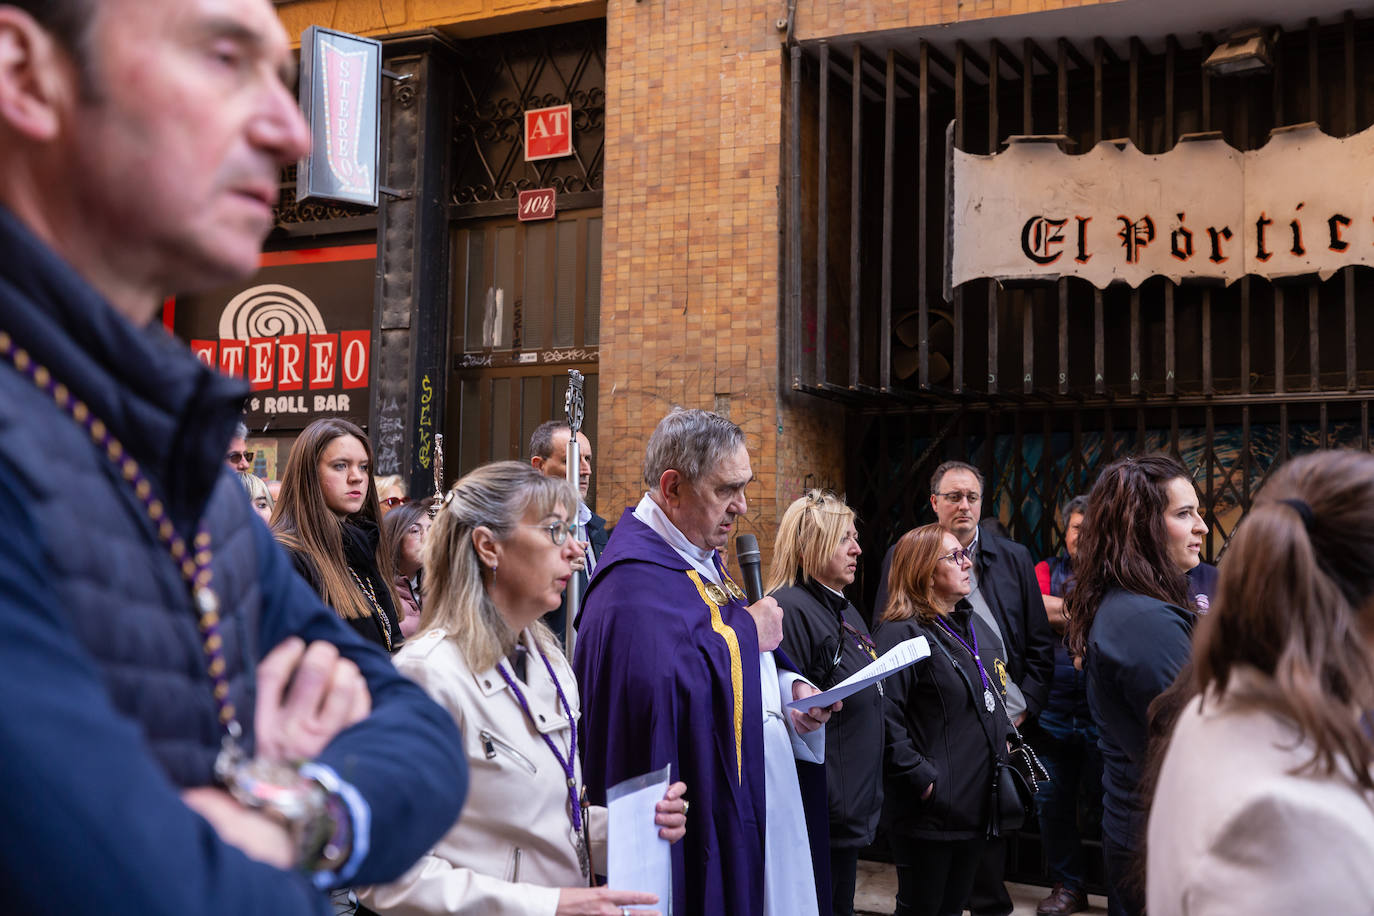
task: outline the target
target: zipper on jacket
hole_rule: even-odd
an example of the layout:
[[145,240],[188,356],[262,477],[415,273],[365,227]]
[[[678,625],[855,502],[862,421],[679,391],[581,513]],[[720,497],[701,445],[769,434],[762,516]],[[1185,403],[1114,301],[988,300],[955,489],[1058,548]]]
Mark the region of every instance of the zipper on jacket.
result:
[[537,767],[532,761],[508,743],[486,730],[480,730],[479,737],[482,744],[485,758],[489,760],[496,759],[498,747],[532,774],[537,773]]

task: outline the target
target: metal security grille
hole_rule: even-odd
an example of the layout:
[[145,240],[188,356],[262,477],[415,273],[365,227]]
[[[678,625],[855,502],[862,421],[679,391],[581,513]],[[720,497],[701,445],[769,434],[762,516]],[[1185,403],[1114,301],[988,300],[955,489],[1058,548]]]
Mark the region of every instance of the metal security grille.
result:
[[785,364],[794,389],[849,405],[849,498],[866,522],[866,594],[872,596],[883,547],[909,526],[934,519],[927,507],[929,474],[939,462],[956,456],[981,466],[988,478],[989,510],[1038,556],[1050,555],[1062,540],[1055,506],[1089,487],[1101,465],[1125,454],[1156,448],[1174,452],[1193,469],[1213,533],[1205,556],[1215,558],[1272,469],[1293,453],[1340,445],[1369,449],[1369,402],[1374,399],[1374,316],[1360,306],[1374,294],[1374,270],[1347,267],[1325,282],[1310,276],[1280,283],[1249,277],[1227,288],[1150,280],[1138,288],[1097,289],[1076,278],[1010,288],[975,280],[943,296],[946,129],[959,149],[993,153],[1012,135],[1059,135],[1079,153],[1102,140],[1128,138],[1146,154],[1167,151],[1186,133],[1218,130],[1236,149],[1258,149],[1275,128],[1311,121],[1338,137],[1374,124],[1374,72],[1356,65],[1374,52],[1374,20],[1346,17],[1280,35],[1271,73],[1243,78],[1209,78],[1201,66],[1214,44],[1185,47],[1172,36],[1138,37],[1119,43],[1032,40],[938,47],[918,37],[819,42],[790,48],[785,253]]
[[[602,19],[464,41],[458,44],[451,201],[456,219],[514,213],[519,190],[554,187],[560,194],[559,209],[600,206],[604,165],[606,20]],[[572,157],[525,162],[523,142],[523,111],[570,103],[574,152]]]

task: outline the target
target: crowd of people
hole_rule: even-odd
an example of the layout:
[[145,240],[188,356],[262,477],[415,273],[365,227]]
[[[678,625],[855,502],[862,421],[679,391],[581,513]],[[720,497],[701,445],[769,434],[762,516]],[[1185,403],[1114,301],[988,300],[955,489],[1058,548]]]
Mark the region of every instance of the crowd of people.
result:
[[[408,500],[402,480],[377,481],[367,432],[341,419],[313,422],[292,445],[276,494],[258,478],[240,414],[247,386],[206,368],[155,321],[164,296],[240,281],[257,267],[280,171],[308,150],[308,129],[286,84],[293,52],[268,0],[0,0],[0,410],[0,687],[11,701],[0,706],[0,888],[6,913],[330,913],[330,898],[361,913],[764,916],[852,913],[858,851],[885,835],[898,870],[898,913],[1010,913],[1003,877],[1009,823],[992,794],[1024,742],[1039,744],[1050,767],[1037,804],[1054,887],[1038,909],[1049,916],[1082,910],[1089,869],[1077,804],[1100,784],[1101,840],[1113,914],[1374,911],[1374,723],[1374,456],[1332,451],[1296,458],[1274,474],[1232,540],[1219,572],[1199,562],[1209,536],[1190,471],[1173,456],[1132,456],[1104,467],[1087,497],[1063,508],[1064,550],[1037,570],[1026,548],[980,524],[987,495],[981,470],[960,460],[940,465],[930,483],[933,522],[900,535],[886,555],[877,603],[865,613],[853,597],[862,520],[834,493],[806,492],[782,513],[766,587],[727,562],[730,539],[747,520],[752,464],[743,429],[708,410],[673,409],[645,444],[642,499],[610,526],[587,505],[592,445],[583,438],[577,485],[567,482],[569,427],[546,423],[530,442],[531,463],[495,462],[466,473],[437,500]],[[608,806],[624,781],[667,769],[639,823],[672,864],[664,900],[643,889],[608,887]],[[816,696],[916,636],[929,656],[838,701]]]

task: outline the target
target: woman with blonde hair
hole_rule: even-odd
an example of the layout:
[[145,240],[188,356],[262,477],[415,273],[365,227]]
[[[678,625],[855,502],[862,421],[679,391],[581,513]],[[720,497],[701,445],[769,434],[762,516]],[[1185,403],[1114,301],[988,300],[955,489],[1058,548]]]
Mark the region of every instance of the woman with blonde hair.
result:
[[1275,473],[1231,540],[1221,567],[1217,597],[1198,625],[1192,655],[1196,695],[1177,720],[1158,779],[1148,827],[1147,908],[1152,916],[1225,913],[1370,913],[1374,905],[1374,744],[1368,712],[1374,708],[1374,455],[1331,450],[1297,458]]
[[[458,481],[447,495],[427,537],[425,553],[426,592],[419,631],[394,658],[398,669],[426,689],[453,716],[465,739],[470,771],[469,798],[458,821],[436,847],[396,882],[362,890],[362,902],[379,914],[468,914],[486,916],[622,916],[631,907],[657,903],[652,894],[591,887],[592,876],[605,869],[605,808],[583,806],[579,752],[579,694],[571,668],[541,616],[557,605],[582,549],[573,535],[579,495],[564,479],[547,477],[519,461],[483,465]],[[675,782],[657,805],[659,836],[674,842],[685,834],[685,786]]]
[[[766,589],[784,610],[782,649],[804,677],[824,691],[877,659],[877,649],[862,615],[843,593],[853,583],[860,554],[854,511],[832,492],[812,490],[789,505],[779,524]],[[831,908],[835,916],[852,916],[858,852],[874,841],[882,805],[883,687],[879,683],[847,698],[827,723],[825,757],[830,859]]]
[[266,523],[270,523],[274,505],[274,501],[268,488],[266,481],[250,471],[237,472],[239,478],[250,500],[254,512]]
[[935,523],[907,532],[894,548],[889,575],[889,602],[875,635],[881,652],[916,636],[927,637],[931,657],[889,677],[885,682],[890,703],[887,776],[883,820],[891,844],[898,877],[896,916],[941,915],[961,912],[972,887],[992,819],[990,796],[997,762],[1005,759],[1011,729],[997,672],[1006,662],[994,657],[1000,642],[969,604],[971,559],[956,537]]
[[324,601],[365,638],[392,652],[402,641],[393,582],[394,570],[390,556],[379,550],[379,505],[371,473],[373,454],[369,439],[359,427],[343,419],[327,418],[312,422],[294,443],[288,457],[271,523],[273,534],[287,550],[299,572],[313,585]]

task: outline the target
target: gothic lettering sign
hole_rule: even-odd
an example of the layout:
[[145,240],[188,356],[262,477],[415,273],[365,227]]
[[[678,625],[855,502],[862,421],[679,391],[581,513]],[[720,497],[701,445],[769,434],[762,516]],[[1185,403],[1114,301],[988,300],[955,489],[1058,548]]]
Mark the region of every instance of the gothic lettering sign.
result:
[[1312,124],[1275,131],[1263,148],[1242,153],[1215,136],[1185,140],[1167,153],[1150,157],[1127,144],[1101,143],[1083,155],[1066,154],[1053,142],[1015,142],[1003,153],[987,157],[953,151],[951,209],[951,282],[956,285],[978,277],[1017,280],[1078,276],[1101,288],[1118,281],[1135,287],[1151,276],[1231,282],[1249,273],[1270,278],[1310,274],[1326,277],[1346,264],[1374,265],[1374,190],[1367,178],[1374,175],[1374,128],[1347,138],[1328,137]]
[[202,362],[247,381],[252,391],[245,405],[245,420],[254,430],[298,430],[320,417],[343,417],[366,427],[371,369],[375,244],[264,254],[261,271],[247,284],[178,298],[172,308],[172,327]]
[[381,75],[381,42],[311,25],[303,32],[301,43],[300,104],[311,128],[311,151],[298,164],[297,199],[334,200],[369,206],[378,204],[379,86]]
[[572,155],[571,119],[571,104],[526,110],[524,114],[525,124],[524,135],[525,161],[532,161],[563,157]]

